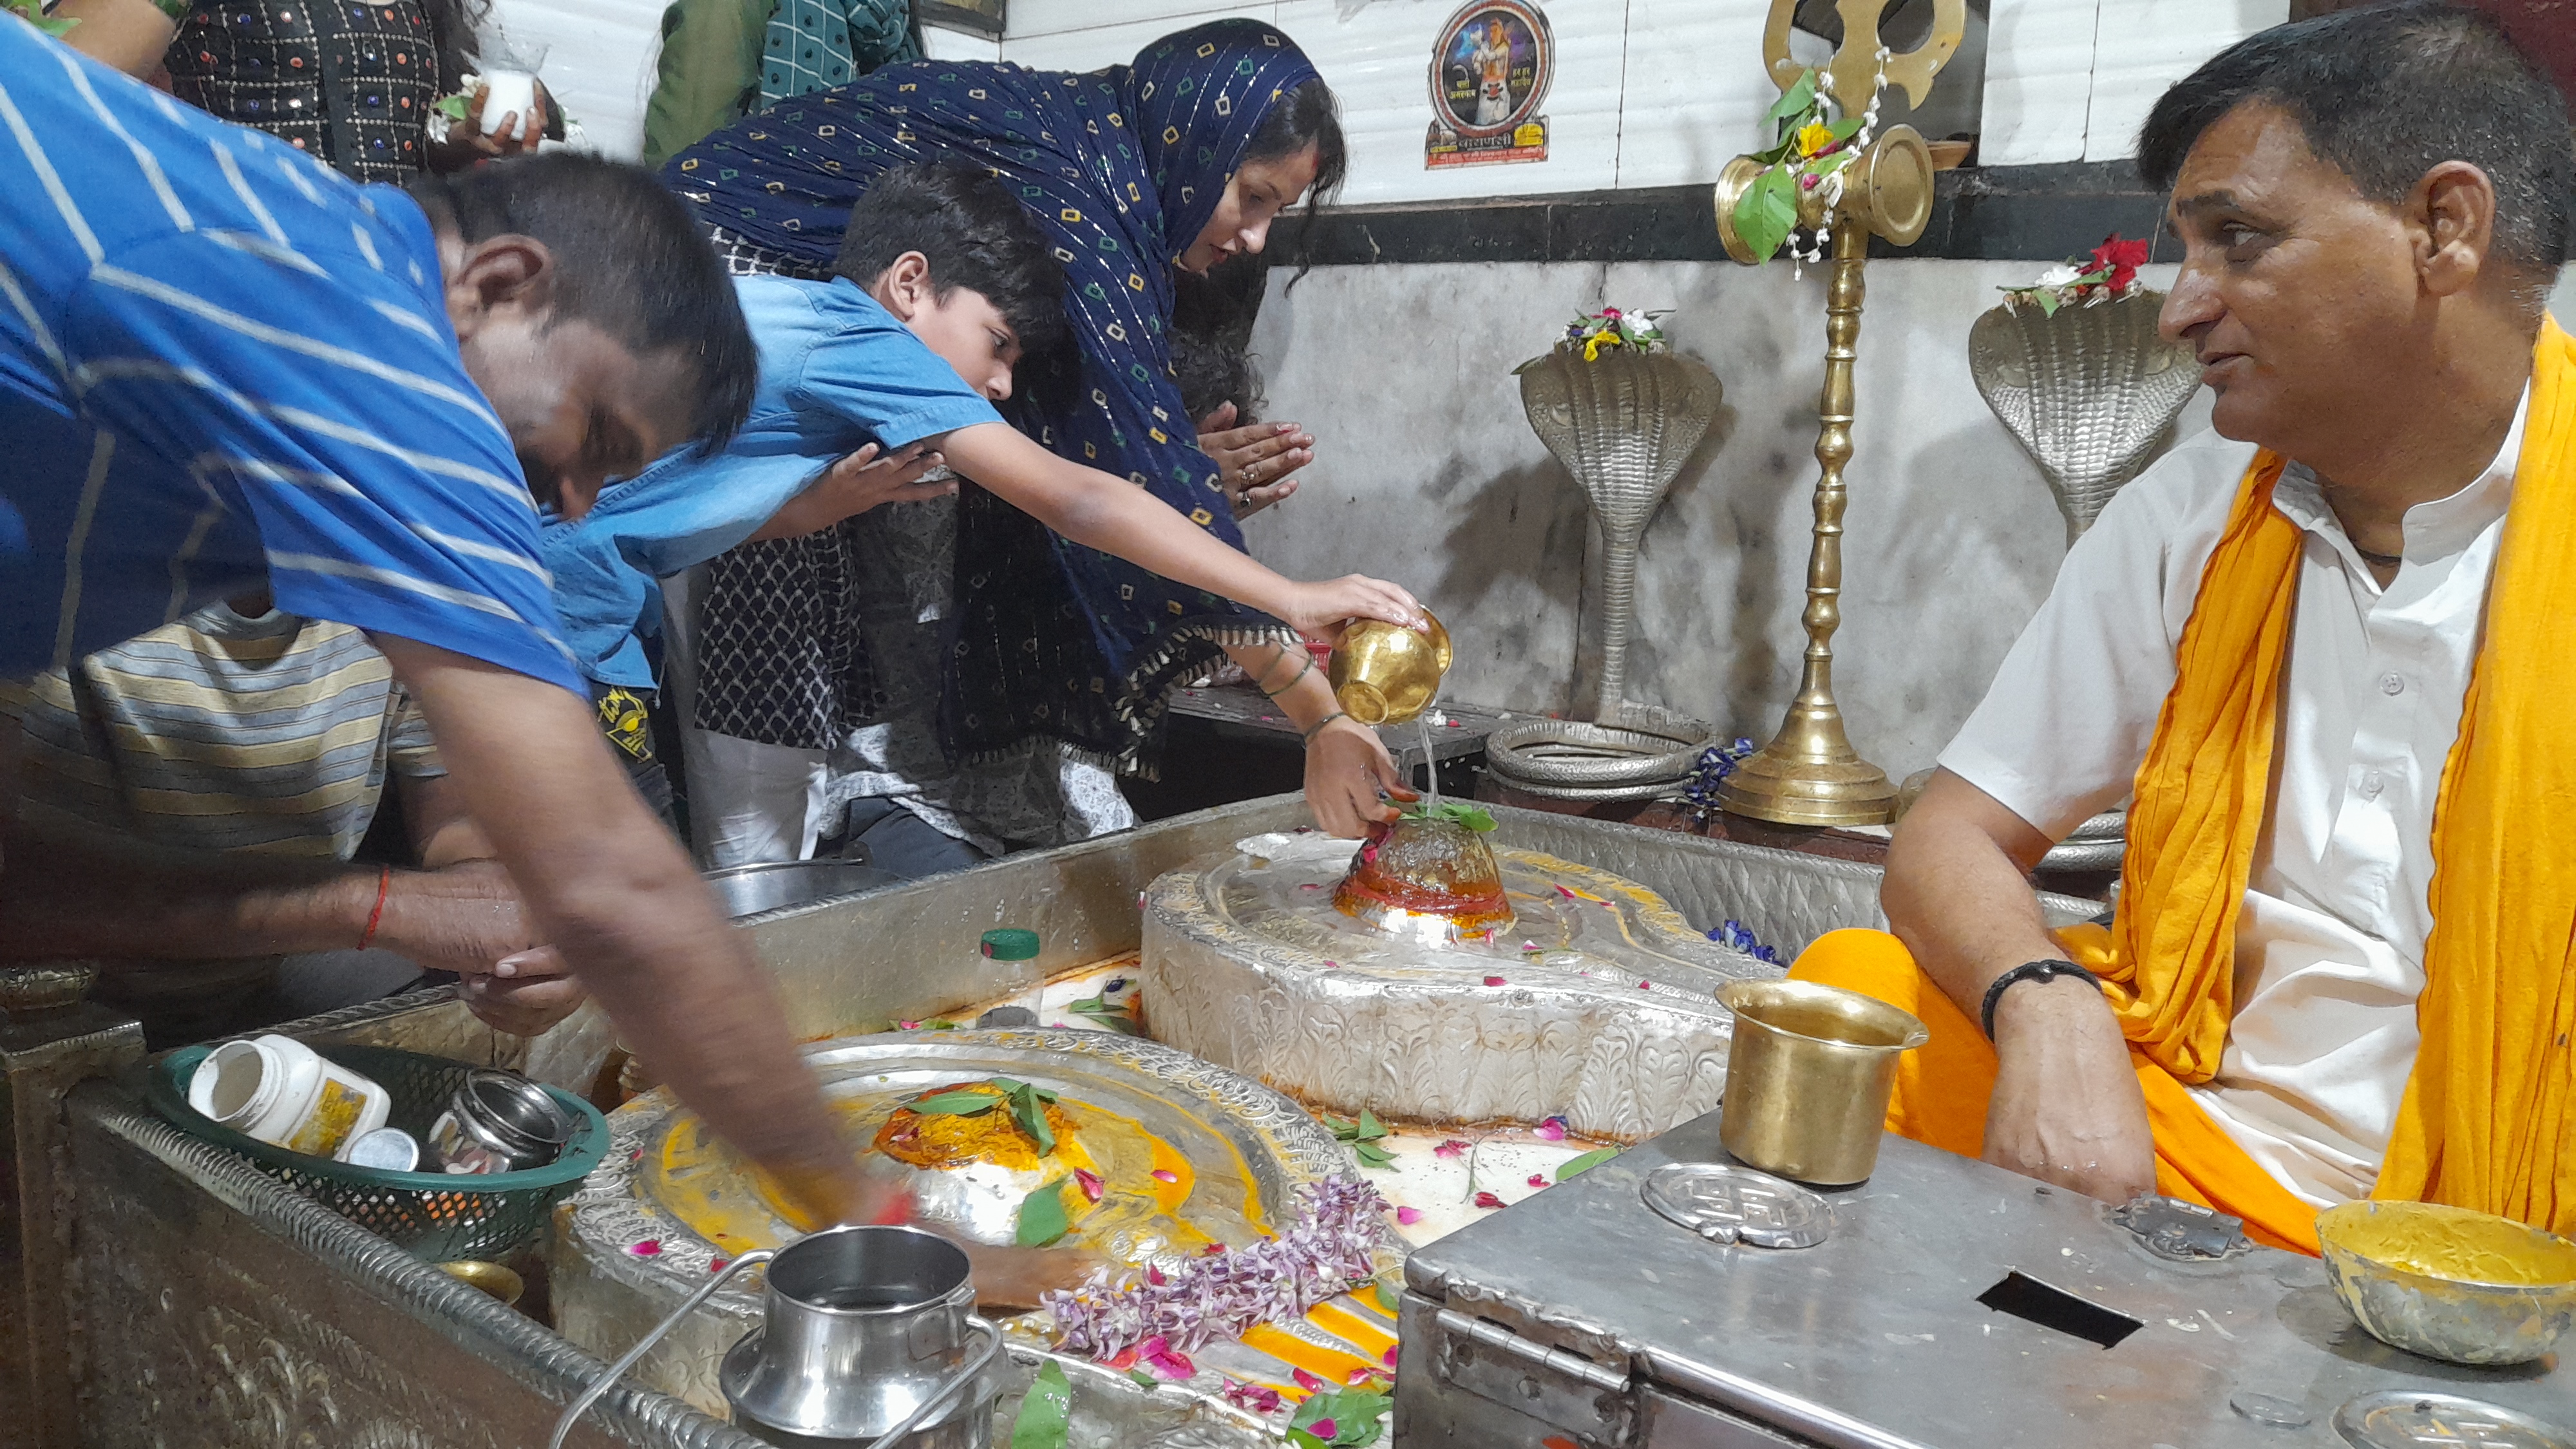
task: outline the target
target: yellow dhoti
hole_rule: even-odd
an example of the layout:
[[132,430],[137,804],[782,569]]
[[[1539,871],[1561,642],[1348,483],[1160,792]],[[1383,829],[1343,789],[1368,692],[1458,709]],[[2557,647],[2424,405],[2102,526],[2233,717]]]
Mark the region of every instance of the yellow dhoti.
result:
[[[1846,929],[1819,938],[1798,958],[1790,977],[1858,991],[1915,1015],[1931,1033],[1927,1045],[1902,1057],[1885,1127],[1901,1136],[1970,1158],[1980,1155],[1988,1104],[1999,1068],[1994,1051],[1976,1024],[1929,979],[1896,936],[1874,930]],[[2254,1241],[2313,1255],[2319,1251],[2313,1225],[2318,1210],[2296,1198],[2254,1161],[2200,1108],[2176,1078],[2133,1048],[2132,1062],[2144,1093],[2155,1143],[2157,1191],[2241,1218]]]

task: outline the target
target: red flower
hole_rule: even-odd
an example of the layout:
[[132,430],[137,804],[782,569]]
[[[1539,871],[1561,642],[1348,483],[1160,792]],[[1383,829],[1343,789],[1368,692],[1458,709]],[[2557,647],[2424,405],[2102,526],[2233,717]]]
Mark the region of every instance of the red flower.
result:
[[2137,269],[2148,261],[2150,244],[2146,239],[2124,240],[2115,233],[2093,251],[2087,271],[2109,268],[2108,284],[2114,293],[2124,291],[2134,283]]
[[1489,1191],[1478,1191],[1473,1200],[1475,1206],[1487,1209],[1499,1209],[1505,1205],[1503,1201],[1496,1193]]

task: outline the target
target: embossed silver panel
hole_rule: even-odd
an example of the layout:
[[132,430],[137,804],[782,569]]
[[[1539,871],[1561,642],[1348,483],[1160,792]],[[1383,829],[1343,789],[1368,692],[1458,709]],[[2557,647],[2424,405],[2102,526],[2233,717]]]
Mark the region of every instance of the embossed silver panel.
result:
[[1511,814],[1493,840],[1517,922],[1493,942],[1437,948],[1372,931],[1333,908],[1331,887],[1348,865],[1353,844],[1315,835],[1270,835],[1157,881],[1148,894],[1141,995],[1148,1026],[1158,1038],[1281,1088],[1311,1105],[1433,1122],[1537,1121],[1559,1113],[1576,1133],[1633,1141],[1708,1109],[1722,1090],[1732,1017],[1714,998],[1718,986],[1783,971],[1708,941],[1650,890],[1585,865],[1512,847],[1519,811]]
[[1714,1243],[1790,1249],[1814,1247],[1830,1237],[1833,1211],[1819,1194],[1796,1184],[1731,1163],[1666,1164],[1649,1175],[1640,1192],[1645,1203],[1660,1216]]

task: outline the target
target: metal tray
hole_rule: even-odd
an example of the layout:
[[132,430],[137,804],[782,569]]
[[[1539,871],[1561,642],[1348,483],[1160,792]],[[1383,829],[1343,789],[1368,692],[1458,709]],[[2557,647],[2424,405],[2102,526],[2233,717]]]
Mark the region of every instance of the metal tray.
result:
[[[1293,1101],[1267,1087],[1156,1042],[1096,1031],[958,1031],[891,1034],[817,1046],[807,1056],[833,1098],[893,1101],[937,1082],[1005,1074],[1128,1117],[1183,1151],[1206,1174],[1214,1161],[1238,1162],[1250,1211],[1238,1220],[1195,1223],[1215,1238],[1246,1240],[1293,1209],[1299,1187],[1354,1170],[1347,1151]],[[696,1118],[659,1090],[611,1114],[608,1156],[559,1218],[551,1254],[557,1325],[570,1340],[606,1358],[622,1352],[711,1273],[721,1258],[788,1239],[793,1231],[761,1205],[744,1178],[697,1189],[736,1193],[731,1240],[712,1243],[655,1195],[655,1167],[677,1133],[694,1132]],[[730,1285],[647,1356],[634,1378],[721,1414],[715,1368],[724,1350],[759,1321],[757,1289]],[[699,1172],[726,1172],[729,1158],[710,1154]]]

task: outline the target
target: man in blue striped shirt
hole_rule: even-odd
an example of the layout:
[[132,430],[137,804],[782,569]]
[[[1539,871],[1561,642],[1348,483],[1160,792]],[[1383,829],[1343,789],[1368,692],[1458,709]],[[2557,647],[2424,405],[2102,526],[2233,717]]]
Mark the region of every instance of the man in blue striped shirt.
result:
[[868,1217],[882,1206],[832,1122],[758,967],[609,753],[555,624],[530,496],[569,517],[586,511],[602,483],[692,439],[720,443],[748,408],[756,357],[730,288],[681,209],[641,171],[573,156],[534,157],[424,184],[420,194],[356,186],[269,136],[216,122],[0,17],[0,677],[28,676],[265,584],[281,609],[367,630],[427,715],[446,763],[545,934],[619,1024],[622,1037],[815,1219]]

